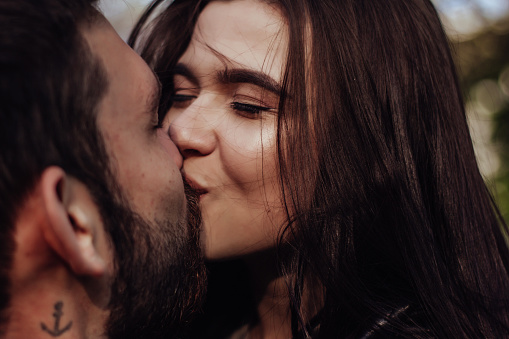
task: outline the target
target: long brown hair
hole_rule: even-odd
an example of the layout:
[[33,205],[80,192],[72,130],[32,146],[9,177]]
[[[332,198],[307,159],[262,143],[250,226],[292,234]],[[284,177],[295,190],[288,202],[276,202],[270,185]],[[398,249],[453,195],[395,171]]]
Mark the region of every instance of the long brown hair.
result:
[[[278,149],[281,184],[289,217],[280,242],[292,242],[295,250],[279,262],[282,272],[293,278],[289,291],[292,308],[294,334],[324,338],[385,336],[414,338],[441,337],[506,337],[509,333],[509,253],[503,234],[507,229],[479,173],[467,125],[463,103],[448,42],[435,9],[428,0],[273,0],[284,14],[289,30],[289,46],[282,87],[289,97],[281,96],[278,120]],[[148,16],[164,1],[156,0],[139,23],[130,39],[160,77],[167,95],[172,91],[170,70],[187,47],[197,18],[207,1],[176,0],[146,27]],[[324,288],[322,311],[317,316],[318,326],[312,328],[301,313],[303,285],[307,278],[317,279]],[[162,113],[172,104],[167,98],[162,104]],[[144,26],[149,31],[143,40],[138,40]]]

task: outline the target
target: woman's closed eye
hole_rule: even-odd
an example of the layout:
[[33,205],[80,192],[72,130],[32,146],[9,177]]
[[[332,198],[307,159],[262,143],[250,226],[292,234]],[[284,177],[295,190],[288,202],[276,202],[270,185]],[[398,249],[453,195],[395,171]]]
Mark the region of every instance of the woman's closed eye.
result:
[[240,115],[247,118],[254,119],[258,119],[262,117],[262,113],[267,112],[275,112],[275,109],[270,107],[263,106],[250,104],[239,102],[231,102],[230,107],[234,110]]

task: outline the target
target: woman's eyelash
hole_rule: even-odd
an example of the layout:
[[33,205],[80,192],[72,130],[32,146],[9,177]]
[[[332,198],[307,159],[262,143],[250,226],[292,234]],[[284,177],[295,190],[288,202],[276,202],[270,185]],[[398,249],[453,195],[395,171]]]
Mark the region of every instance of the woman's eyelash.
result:
[[254,105],[237,102],[232,102],[230,106],[234,110],[252,114],[259,114],[262,112],[270,111],[273,109],[269,107],[267,107]]
[[[274,111],[274,108],[256,105],[238,102],[233,102],[229,105],[232,109],[238,112],[250,115],[258,115],[264,112]],[[170,96],[170,100],[176,105],[180,103],[185,103],[192,100],[196,99],[197,97],[196,95],[180,94],[174,94]]]

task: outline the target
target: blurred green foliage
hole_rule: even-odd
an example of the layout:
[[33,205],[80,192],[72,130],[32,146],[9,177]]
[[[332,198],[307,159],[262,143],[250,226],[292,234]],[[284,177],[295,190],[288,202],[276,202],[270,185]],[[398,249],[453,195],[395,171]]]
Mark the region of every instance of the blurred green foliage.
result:
[[[489,27],[471,39],[453,44],[456,56],[461,85],[467,100],[476,100],[470,94],[476,85],[485,80],[492,80],[498,83],[501,87],[500,91],[503,95],[503,100],[496,105],[496,110],[492,112],[493,126],[492,140],[494,144],[500,160],[500,166],[494,178],[487,178],[494,181],[494,185],[489,185],[505,220],[509,222],[509,90],[508,84],[503,82],[501,75],[504,71],[509,69],[509,19],[506,18],[495,26]],[[494,98],[497,93],[492,93]]]
[[493,140],[498,147],[498,151],[501,161],[501,165],[499,170],[495,179],[496,186],[496,192],[494,192],[495,199],[496,199],[503,216],[508,223],[509,221],[509,106],[507,103],[503,108],[496,113],[494,117],[494,127]]

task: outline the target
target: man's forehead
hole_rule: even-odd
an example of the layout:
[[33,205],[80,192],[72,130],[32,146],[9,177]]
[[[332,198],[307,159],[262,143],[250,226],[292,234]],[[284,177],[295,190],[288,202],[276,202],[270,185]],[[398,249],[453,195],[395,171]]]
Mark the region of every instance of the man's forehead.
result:
[[100,60],[106,72],[109,84],[108,89],[103,101],[109,102],[108,110],[128,116],[131,113],[150,111],[156,98],[158,104],[159,85],[158,81],[152,70],[148,67],[141,57],[134,52],[118,35],[109,23],[105,23],[100,26],[93,26],[83,31],[83,35],[89,44],[93,54]]
[[95,56],[101,60],[104,66],[110,75],[112,75],[124,66],[123,64],[129,62],[129,56],[130,48],[122,41],[109,22],[104,22],[100,25],[92,25],[82,29],[82,34],[89,45],[92,52]]

